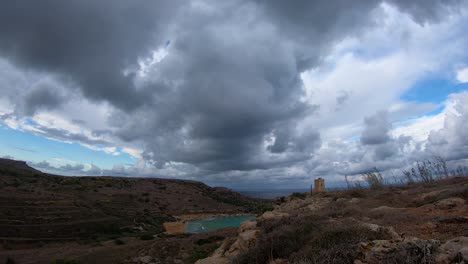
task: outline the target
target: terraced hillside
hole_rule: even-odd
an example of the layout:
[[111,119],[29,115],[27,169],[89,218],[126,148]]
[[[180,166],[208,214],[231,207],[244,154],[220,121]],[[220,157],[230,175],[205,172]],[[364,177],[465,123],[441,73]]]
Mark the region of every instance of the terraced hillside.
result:
[[0,239],[9,245],[42,243],[51,241],[99,239],[121,236],[137,236],[144,233],[156,234],[163,231],[162,223],[171,220],[175,215],[202,213],[236,213],[261,211],[265,203],[253,200],[224,188],[213,188],[199,182],[182,180],[102,177],[66,177],[46,174],[29,167],[24,162],[0,159]]

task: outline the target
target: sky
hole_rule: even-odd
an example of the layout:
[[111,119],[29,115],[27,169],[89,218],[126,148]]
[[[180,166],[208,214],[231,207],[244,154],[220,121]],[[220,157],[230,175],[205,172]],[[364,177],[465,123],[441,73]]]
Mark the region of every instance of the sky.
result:
[[451,167],[468,165],[468,6],[467,0],[364,0],[360,1],[204,0],[100,0],[52,0],[34,1],[18,0],[0,2],[0,157],[24,160],[39,170],[65,175],[106,175],[136,177],[157,177],[199,180],[208,184],[241,189],[256,188],[308,188],[315,177],[323,177],[331,185],[343,184],[345,174],[358,181],[363,173],[377,167],[387,177],[400,177],[401,169],[437,155],[443,157]]

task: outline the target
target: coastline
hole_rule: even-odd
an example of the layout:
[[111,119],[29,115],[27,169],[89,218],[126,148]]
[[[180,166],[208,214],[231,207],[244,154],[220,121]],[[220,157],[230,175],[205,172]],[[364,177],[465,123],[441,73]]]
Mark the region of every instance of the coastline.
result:
[[233,214],[222,213],[224,214],[201,213],[195,214],[185,214],[174,216],[178,221],[168,222],[162,223],[166,231],[164,232],[167,234],[179,234],[186,233],[186,224],[190,221],[207,219],[212,218],[232,217],[241,216],[251,216],[256,217],[256,214],[241,213]]

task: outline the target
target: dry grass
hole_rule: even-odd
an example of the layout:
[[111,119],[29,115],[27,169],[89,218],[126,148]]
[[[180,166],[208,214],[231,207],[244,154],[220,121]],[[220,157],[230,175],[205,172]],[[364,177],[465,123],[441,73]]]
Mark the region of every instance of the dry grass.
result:
[[309,263],[351,263],[356,257],[356,247],[360,242],[377,239],[385,239],[389,235],[382,233],[374,232],[368,229],[358,225],[353,222],[336,224],[326,221],[327,218],[315,215],[301,215],[260,223],[264,231],[255,246],[248,251],[237,258],[233,263],[268,263],[271,259],[284,258],[293,263],[297,261],[309,261]]

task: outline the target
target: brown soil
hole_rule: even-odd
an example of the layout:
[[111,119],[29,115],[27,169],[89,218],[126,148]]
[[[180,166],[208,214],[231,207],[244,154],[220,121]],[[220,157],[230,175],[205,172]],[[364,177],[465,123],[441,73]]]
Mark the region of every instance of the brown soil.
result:
[[184,233],[185,231],[185,221],[178,221],[174,222],[167,222],[163,224],[167,234],[177,234]]

